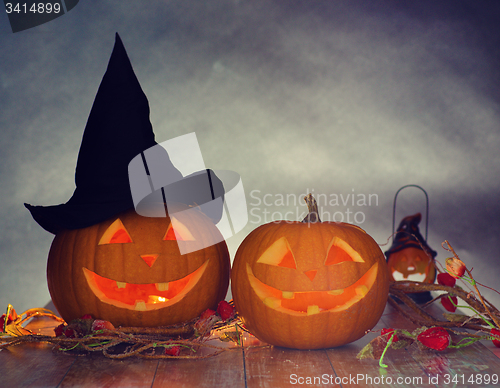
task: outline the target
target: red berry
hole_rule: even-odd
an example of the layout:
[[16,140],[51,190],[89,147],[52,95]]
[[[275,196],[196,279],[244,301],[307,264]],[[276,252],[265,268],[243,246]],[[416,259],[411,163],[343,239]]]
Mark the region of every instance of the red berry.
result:
[[452,301],[451,302],[448,296],[449,295],[443,295],[440,300],[443,306],[447,311],[451,312],[455,312],[457,308],[456,305],[458,304],[458,300],[457,297],[453,296],[451,296]]
[[394,342],[400,341],[396,333],[395,335],[395,330],[391,328],[383,328],[381,331],[381,335],[384,335],[389,334],[387,335],[387,339],[388,341],[391,337],[394,332],[394,337],[393,335],[392,340]]
[[96,331],[108,329],[109,330],[114,330],[115,328],[114,326],[110,321],[100,320],[97,319],[93,321],[92,326],[92,331]]
[[429,348],[440,351],[445,350],[451,343],[451,339],[450,335],[444,328],[440,327],[432,327],[419,334],[416,339],[421,342],[421,343]]
[[224,300],[219,302],[217,310],[223,321],[225,321],[234,317],[235,311],[234,307]]
[[69,328],[65,328],[64,333],[65,336],[69,338],[76,338],[76,334],[74,330],[73,329],[68,327]]
[[180,346],[172,346],[174,347],[165,348],[165,353],[166,355],[175,356],[179,356],[181,351]]
[[490,334],[493,335],[497,336],[499,339],[493,339],[492,341],[495,346],[499,348],[500,348],[500,334],[500,330],[496,328],[492,328],[490,331]]
[[86,314],[84,315],[79,319],[93,319],[93,318],[90,314]]
[[454,287],[456,283],[456,279],[448,273],[446,272],[444,273],[439,273],[437,276],[437,278],[438,284],[447,286],[452,287]]
[[200,315],[200,320],[206,319],[212,316],[217,312],[213,311],[215,310],[207,309]]
[[57,337],[62,336],[64,334],[65,324],[61,324],[54,329],[55,335]]

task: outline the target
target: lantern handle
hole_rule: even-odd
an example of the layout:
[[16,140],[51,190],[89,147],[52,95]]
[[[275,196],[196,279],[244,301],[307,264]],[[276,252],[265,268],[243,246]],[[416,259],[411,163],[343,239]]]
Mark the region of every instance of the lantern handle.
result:
[[429,206],[429,200],[427,192],[420,186],[413,184],[409,184],[400,188],[396,193],[394,198],[393,211],[393,218],[392,233],[392,237],[394,241],[395,224],[396,206],[397,197],[399,193],[399,192],[408,187],[415,187],[419,189],[425,194],[426,200],[426,222],[425,239],[427,242],[428,234],[428,228]]

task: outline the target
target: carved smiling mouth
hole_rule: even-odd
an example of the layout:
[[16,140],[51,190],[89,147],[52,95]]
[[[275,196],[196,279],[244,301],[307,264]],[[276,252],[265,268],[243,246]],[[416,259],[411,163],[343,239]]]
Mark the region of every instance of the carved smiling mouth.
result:
[[375,263],[360,279],[350,286],[344,289],[324,291],[312,291],[302,292],[282,291],[265,284],[256,278],[253,274],[251,267],[247,264],[247,272],[250,283],[253,289],[266,306],[285,313],[293,315],[311,315],[324,312],[336,312],[346,310],[363,298],[370,290],[375,282],[379,263]]
[[208,265],[209,259],[199,268],[185,277],[175,281],[159,283],[141,284],[128,283],[117,281],[103,277],[85,268],[83,270],[89,286],[96,297],[104,303],[110,304],[114,306],[126,309],[140,311],[150,311],[166,307],[174,304],[180,301],[197,283],[203,274]]

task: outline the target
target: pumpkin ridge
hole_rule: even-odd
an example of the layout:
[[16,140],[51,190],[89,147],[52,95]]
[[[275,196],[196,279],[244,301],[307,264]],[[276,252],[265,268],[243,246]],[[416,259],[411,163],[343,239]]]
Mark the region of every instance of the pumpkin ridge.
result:
[[[77,237],[77,233],[72,234],[67,232],[64,236],[63,241],[67,238],[71,239],[73,241],[70,245],[69,253],[68,257],[73,257],[76,251],[78,241]],[[68,260],[66,261],[60,261],[59,266],[60,268],[65,265],[69,266],[68,272],[72,279],[74,275],[74,264],[73,260]],[[73,300],[76,300],[76,289],[74,285],[73,278],[70,285]],[[80,301],[77,302],[77,307],[81,309]],[[64,267],[60,274],[65,272]],[[65,247],[62,243],[60,247]]]

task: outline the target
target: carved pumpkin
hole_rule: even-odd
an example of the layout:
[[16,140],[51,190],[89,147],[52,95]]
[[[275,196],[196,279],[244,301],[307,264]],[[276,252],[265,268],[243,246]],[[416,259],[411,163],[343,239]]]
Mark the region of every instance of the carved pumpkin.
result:
[[[112,322],[116,326],[158,326],[174,324],[194,318],[208,308],[215,308],[220,300],[224,299],[228,289],[230,264],[228,251],[225,241],[211,245],[210,240],[220,241],[220,233],[212,221],[201,212],[192,210],[177,212],[171,217],[153,218],[139,216],[133,209],[114,218],[87,228],[62,231],[56,235],[49,252],[47,272],[49,290],[54,304],[66,322],[86,314]],[[184,255],[180,254],[178,244],[195,244],[201,242],[208,247]]]
[[345,223],[321,222],[317,216],[317,208],[313,196],[306,198],[311,213],[303,222],[280,221],[262,225],[247,236],[238,249],[234,261],[231,280],[232,294],[239,314],[248,330],[261,340],[274,345],[300,349],[313,349],[335,347],[357,340],[364,335],[365,331],[374,327],[383,313],[388,295],[388,273],[383,254],[374,240],[359,227]]
[[388,262],[391,280],[395,281],[400,280],[407,280],[418,281],[426,283],[433,283],[436,277],[436,271],[431,258],[420,248],[410,247],[392,254],[389,259]]

